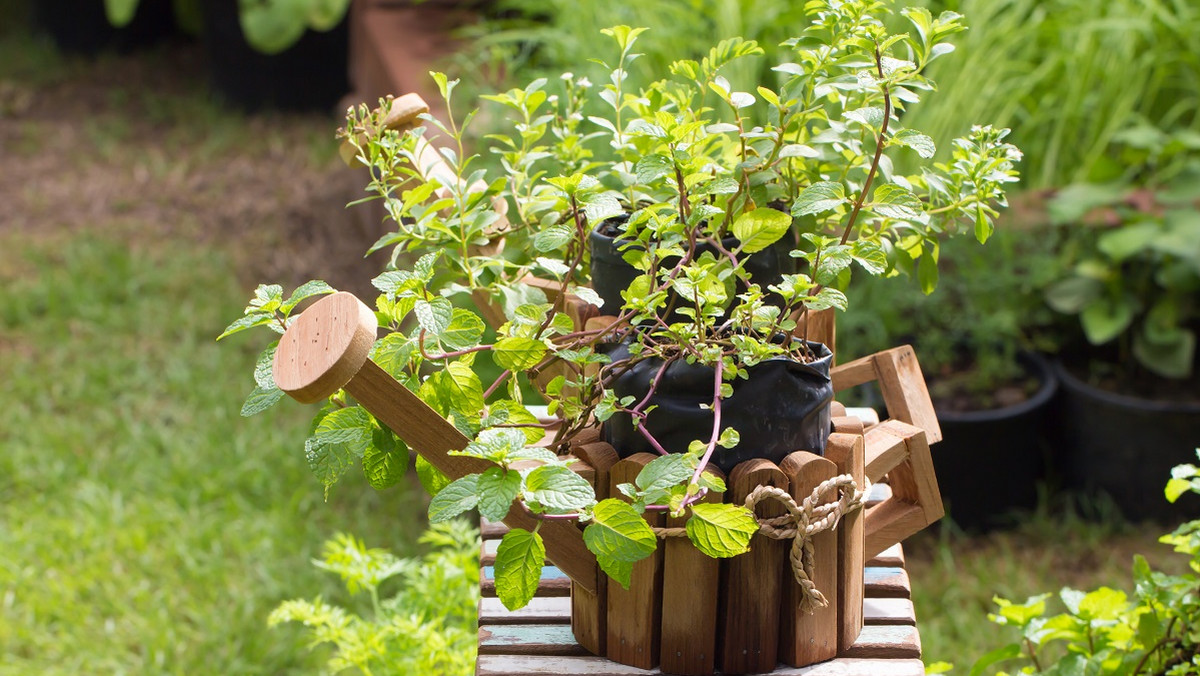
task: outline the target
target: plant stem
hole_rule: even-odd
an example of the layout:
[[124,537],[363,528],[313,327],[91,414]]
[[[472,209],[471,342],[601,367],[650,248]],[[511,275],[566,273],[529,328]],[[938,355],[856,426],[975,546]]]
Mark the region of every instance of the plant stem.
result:
[[[886,83],[882,83],[882,87],[884,99],[884,106],[882,126],[877,136],[877,142],[871,165],[859,196],[854,206],[849,219],[840,240],[840,244],[845,245],[849,238],[854,224],[866,198],[878,168],[884,146],[886,134],[889,126],[892,109],[890,94]],[[877,73],[880,79],[884,79],[881,56],[877,45],[875,51],[875,58]]]
[[716,447],[720,435],[721,417],[721,388],[723,381],[723,375],[724,359],[719,359],[714,369],[713,424],[709,442],[705,452],[697,466],[690,483],[694,484],[698,482]]

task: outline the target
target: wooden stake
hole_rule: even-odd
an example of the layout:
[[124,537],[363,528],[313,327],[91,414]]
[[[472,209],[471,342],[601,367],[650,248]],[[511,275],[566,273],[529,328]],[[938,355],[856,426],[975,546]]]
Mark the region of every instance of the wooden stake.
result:
[[[607,586],[607,603],[608,607],[606,652],[609,659],[629,666],[651,669],[658,665],[661,629],[663,548],[659,546],[651,556],[634,564],[629,588],[625,589],[619,583],[610,580]],[[638,474],[656,456],[646,453],[637,453],[613,465],[609,474],[609,495],[614,496],[620,495],[617,486],[622,483],[633,483]],[[661,526],[663,520],[659,512],[646,512],[646,521],[652,526]]]
[[[838,530],[838,578],[837,591],[839,615],[838,636],[839,654],[847,651],[857,639],[864,626],[863,602],[864,593],[865,539],[865,518],[863,508],[842,517]],[[827,442],[825,457],[836,464],[838,474],[850,474],[861,491],[865,485],[864,441],[861,434],[849,434],[833,433]]]
[[[367,357],[377,331],[375,314],[352,294],[341,292],[324,297],[301,314],[281,339],[274,360],[274,379],[279,388],[302,403],[316,403],[344,388],[368,411],[441,472],[452,479],[484,471],[493,464],[481,459],[449,455],[466,447],[470,441],[451,424]],[[548,558],[575,582],[594,594],[597,588],[595,556],[584,545],[580,531],[574,524],[563,521],[540,522]],[[540,523],[520,509],[512,509],[503,521],[511,527],[532,530]]]
[[[781,612],[780,661],[797,668],[836,657],[838,650],[838,602],[836,597],[838,580],[838,536],[836,531],[826,531],[813,537],[814,559],[813,581],[829,602],[827,606],[808,615],[799,609],[801,587],[794,581],[790,567],[784,574],[783,608]],[[791,495],[798,503],[809,496],[818,485],[837,475],[837,468],[831,460],[803,451],[799,451],[786,456],[779,467],[789,479]]]
[[[722,595],[724,600],[720,649],[721,672],[728,674],[762,673],[772,671],[778,663],[780,600],[786,574],[791,575],[787,564],[789,541],[770,539],[760,533],[752,538],[750,551],[727,561],[723,573]],[[782,470],[772,462],[761,458],[748,460],[736,466],[730,474],[729,493],[732,504],[743,504],[752,490],[761,484],[788,490],[789,482]],[[759,517],[769,518],[786,513],[786,508],[772,500],[760,502],[756,512]]]
[[[663,608],[661,645],[661,666],[663,672],[688,676],[707,676],[714,673],[719,590],[720,562],[697,550],[687,537],[668,537],[664,541]],[[684,528],[688,517],[667,517],[667,528]],[[721,502],[721,494],[709,492],[702,502]],[[705,471],[724,479],[722,472],[711,466]]]

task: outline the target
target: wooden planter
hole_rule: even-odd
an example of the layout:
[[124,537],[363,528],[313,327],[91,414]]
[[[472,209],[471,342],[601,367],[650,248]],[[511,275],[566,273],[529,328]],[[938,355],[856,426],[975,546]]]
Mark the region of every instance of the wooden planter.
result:
[[[928,446],[941,436],[914,353],[907,345],[833,368],[834,390],[877,381],[891,418],[867,429],[856,419],[837,415],[824,458],[799,450],[776,465],[760,458],[739,464],[728,479],[727,500],[743,501],[759,485],[776,486],[801,503],[817,486],[839,474],[850,474],[859,489],[888,477],[892,496],[868,509],[850,512],[838,527],[812,536],[813,582],[829,603],[811,614],[800,609],[801,592],[792,571],[788,543],[756,534],[749,553],[720,562],[698,552],[686,537],[671,537],[649,558],[635,564],[629,590],[609,581],[585,545],[578,524],[552,520],[539,524],[548,557],[571,581],[571,628],[578,643],[592,653],[623,664],[675,674],[749,673],[771,671],[779,661],[797,667],[830,659],[851,648],[863,626],[863,562],[940,518],[943,512]],[[282,338],[275,356],[274,377],[280,388],[303,403],[317,402],[344,387],[360,404],[451,480],[486,470],[490,462],[448,453],[466,447],[468,438],[367,358],[377,332],[374,312],[349,293],[326,296],[303,313]],[[632,481],[653,456],[637,455],[618,461],[616,452],[594,434],[577,437],[568,449],[582,461],[572,465],[594,485],[598,498],[618,495],[616,485]],[[533,529],[534,519],[520,510],[510,510],[505,522],[509,527]],[[650,525],[677,527],[684,524],[654,514]],[[773,516],[779,504],[760,502],[759,517]]]

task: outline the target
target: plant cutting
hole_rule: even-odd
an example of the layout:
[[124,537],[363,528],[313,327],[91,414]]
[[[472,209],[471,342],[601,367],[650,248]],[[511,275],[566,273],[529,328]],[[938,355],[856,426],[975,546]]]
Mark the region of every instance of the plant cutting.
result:
[[[950,51],[945,39],[962,28],[957,14],[904,9],[912,33],[888,36],[881,20],[892,11],[886,2],[857,1],[814,5],[813,24],[787,44],[793,58],[776,66],[781,85],[733,92],[720,71],[728,63],[760,54],[756,43],[735,38],[718,44],[702,61],[677,60],[670,77],[635,89],[625,73],[641,29],[607,28],[620,53],[603,87],[564,74],[558,95],[550,95],[544,80],[485,99],[501,104],[514,119],[514,132],[488,138],[504,169],[493,178],[468,151],[464,132],[475,118],[424,121],[443,136],[443,169],[432,171],[418,159],[425,129],[388,130],[388,108],[351,110],[344,134],[372,174],[369,190],[383,200],[395,228],[372,249],[392,247],[392,267],[377,278],[376,316],[385,333],[373,347],[373,359],[472,440],[459,454],[494,466],[446,484],[418,460],[418,468],[436,491],[429,513],[436,522],[475,508],[494,521],[516,508],[541,522],[568,520],[585,523],[584,540],[604,571],[628,585],[631,565],[655,551],[657,541],[641,513],[658,511],[687,518],[687,533],[698,549],[715,558],[743,553],[759,525],[746,507],[702,502],[706,494],[724,491],[724,481],[704,471],[738,450],[743,432],[727,417],[759,369],[816,372],[818,382],[811,447],[790,441],[774,457],[802,447],[818,451],[829,427],[828,347],[806,341],[801,328],[810,312],[847,306],[845,290],[853,267],[878,276],[889,269],[889,258],[906,257],[928,290],[935,285],[939,239],[967,228],[985,242],[1020,153],[1004,141],[1005,131],[982,126],[954,144],[953,158],[906,177],[892,174],[890,153],[933,154],[933,140],[898,124],[897,112],[933,86],[920,73],[928,62]],[[357,459],[383,483],[397,470],[403,446],[342,393],[323,405],[307,447],[310,462],[328,488]],[[557,453],[584,428],[621,419],[658,457],[620,490],[628,500],[600,499]],[[624,213],[624,258],[639,271],[617,307],[608,307],[586,286],[587,240],[594,224]],[[496,561],[497,591],[507,606],[517,608],[530,600],[545,553],[539,529],[509,531]],[[691,371],[704,390],[688,392],[688,440],[668,449],[660,438],[671,422],[656,402],[664,380],[677,370]],[[263,287],[230,333],[258,324],[284,330],[298,298],[322,286],[313,285],[285,300],[279,287]],[[790,254],[802,268],[765,287],[746,273],[746,259],[788,237],[797,238]],[[583,323],[585,314],[568,307],[572,295],[608,314],[608,321]],[[608,104],[608,116],[583,119],[579,112],[591,95]],[[553,420],[541,420],[526,406],[537,393]],[[506,240],[503,256],[484,255],[480,249],[500,236]],[[279,398],[264,376],[254,402]],[[449,107],[455,82],[433,74]],[[588,145],[608,145],[614,159],[596,161]],[[499,318],[495,338],[484,339],[488,317]],[[552,281],[552,286],[523,284],[532,273]],[[270,352],[264,353],[260,375],[270,370]],[[506,215],[493,208],[497,198],[508,204]]]

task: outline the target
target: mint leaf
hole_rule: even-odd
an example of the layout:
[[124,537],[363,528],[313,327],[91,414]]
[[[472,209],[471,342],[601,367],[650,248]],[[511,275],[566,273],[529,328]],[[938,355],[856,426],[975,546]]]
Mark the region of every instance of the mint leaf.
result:
[[547,350],[545,344],[540,341],[527,337],[511,336],[500,340],[493,346],[493,357],[497,364],[506,369],[515,372],[523,371],[534,366],[540,362],[545,355]]
[[430,503],[428,513],[430,523],[439,523],[448,520],[476,507],[479,503],[478,484],[481,475],[471,474],[452,482],[444,487],[434,495]]
[[371,440],[373,432],[377,426],[374,420],[366,410],[358,405],[334,410],[324,417],[315,429],[314,437],[322,444],[344,445],[357,457],[361,457]]
[[371,486],[379,491],[397,484],[407,470],[409,455],[407,447],[389,428],[377,427],[373,433],[371,445],[365,451],[362,460],[362,468]]
[[311,437],[305,441],[305,452],[306,460],[313,474],[322,482],[327,500],[330,488],[345,473],[358,457],[345,444],[329,444],[321,443],[316,437]]
[[524,492],[526,502],[539,505],[545,508],[561,512],[567,512],[588,507],[595,501],[594,491],[589,483],[579,475],[567,467],[559,465],[544,465],[533,470],[526,476]]
[[657,547],[657,538],[649,526],[632,506],[618,499],[607,499],[598,503],[593,511],[593,520],[584,531],[584,541],[589,550],[596,554],[600,565],[608,574],[627,588],[632,564],[651,555]]
[[691,477],[695,470],[697,462],[696,458],[685,454],[673,453],[657,457],[642,468],[635,480],[637,487],[647,493],[654,491],[666,490],[687,480]]
[[403,379],[407,377],[405,371],[408,367],[412,358],[417,349],[417,342],[398,331],[385,336],[377,342],[371,355],[371,359],[386,372],[398,379]]
[[274,313],[261,313],[255,312],[239,318],[226,327],[224,331],[216,339],[218,340],[253,327],[269,324],[275,320]]
[[289,298],[289,299],[281,304],[280,309],[283,314],[287,315],[301,302],[314,296],[334,293],[336,291],[325,282],[321,280],[310,280],[296,289]]
[[461,350],[470,349],[478,346],[485,329],[484,322],[472,312],[462,308],[452,308],[452,319],[444,331],[440,334],[439,339],[444,346],[452,350]]
[[420,327],[436,338],[440,338],[441,334],[449,327],[453,316],[453,306],[447,298],[438,297],[431,300],[417,300],[414,309]]
[[514,610],[526,606],[536,593],[545,559],[545,547],[539,534],[521,529],[512,529],[504,535],[497,550],[494,569],[496,594],[507,609]]
[[779,240],[791,227],[792,219],[788,214],[765,206],[742,214],[734,222],[731,230],[741,243],[741,250],[746,253],[754,253],[767,248]]
[[874,193],[873,211],[886,217],[901,219],[911,219],[919,217],[922,211],[922,205],[918,197],[906,188],[893,183],[885,183],[877,187]]
[[423,456],[416,455],[415,466],[419,480],[422,486],[430,496],[435,496],[451,483],[449,478],[426,460]]
[[450,362],[444,372],[445,376],[439,383],[440,394],[444,396],[449,409],[470,416],[478,417],[484,408],[483,389],[479,377],[468,364],[460,361]]
[[273,362],[275,353],[278,345],[278,341],[274,341],[257,357],[254,373],[254,381],[259,388],[266,390],[277,389],[273,377]]
[[700,551],[713,558],[725,558],[734,556],[748,551],[751,537],[759,530],[759,525],[753,513],[744,507],[730,504],[710,503],[698,503],[691,506],[692,514],[685,526],[689,538]]
[[801,216],[815,214],[832,210],[848,201],[846,197],[844,185],[839,182],[822,181],[813,184],[803,190],[797,197],[791,212],[793,216]]
[[872,129],[879,129],[883,123],[883,109],[876,107],[865,107],[845,112],[843,117],[847,119],[861,123]]
[[533,243],[536,250],[543,253],[553,251],[559,249],[569,243],[575,235],[571,227],[565,224],[557,224],[540,231],[535,235]]
[[932,158],[936,151],[936,147],[934,141],[928,136],[915,130],[909,129],[905,129],[897,132],[890,140],[890,144],[900,145],[912,149],[921,157],[927,159]]
[[501,521],[507,515],[512,504],[520,490],[522,478],[519,472],[515,470],[508,470],[498,467],[489,467],[479,478],[477,483],[478,501],[478,508],[481,516],[491,521]]
[[248,396],[243,405],[240,414],[244,417],[249,417],[257,414],[270,408],[284,397],[284,392],[275,386],[269,389],[258,386]]

